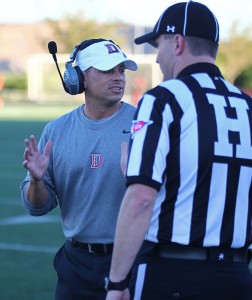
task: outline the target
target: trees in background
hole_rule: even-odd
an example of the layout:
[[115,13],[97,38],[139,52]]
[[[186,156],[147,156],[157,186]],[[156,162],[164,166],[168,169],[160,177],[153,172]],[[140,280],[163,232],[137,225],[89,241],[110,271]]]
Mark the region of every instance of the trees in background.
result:
[[61,21],[56,20],[48,19],[46,21],[52,32],[53,38],[58,45],[61,53],[71,53],[75,46],[80,43],[84,40],[96,38],[102,38],[114,40],[116,42],[121,45],[125,45],[127,39],[122,35],[118,35],[118,29],[126,26],[122,23],[99,23],[94,20],[86,18],[82,12],[79,13],[65,16],[65,18],[60,20]]
[[[132,25],[121,23],[97,23],[95,20],[87,19],[83,13],[67,16],[60,21],[52,20],[46,20],[53,33],[52,35],[59,46],[61,52],[70,53],[73,49],[77,42],[80,42],[86,39],[97,38],[105,38],[112,39],[124,48],[130,48],[129,43],[133,44],[133,36],[131,41],[130,31],[132,33]],[[219,55],[218,53],[217,62],[220,67],[223,74],[228,81],[238,84],[240,87],[245,88],[252,87],[252,60],[251,56],[252,50],[252,30],[249,28],[239,32],[239,22],[235,21],[231,29],[228,39],[220,42]]]
[[[238,31],[238,22],[235,22],[232,27],[230,32],[229,39],[225,41],[220,42],[219,54],[217,60],[217,62],[221,69],[223,74],[227,80],[238,85],[243,88],[252,88],[252,70],[252,56],[251,58],[252,50],[252,30],[249,28],[245,29],[241,32]],[[238,82],[236,80],[239,78]]]
[[[23,28],[21,24],[19,29],[10,27],[1,27],[3,32],[9,32],[9,34],[2,35],[0,40],[3,45],[1,55],[3,62],[7,58],[12,61],[18,57],[16,48],[12,44],[18,45],[18,53],[20,58],[24,65],[28,57],[32,54],[47,52],[47,45],[50,40],[54,40],[58,46],[58,53],[71,53],[75,46],[83,40],[94,38],[104,38],[111,39],[120,45],[128,54],[134,51],[134,45],[135,31],[133,25],[120,22],[108,23],[100,23],[92,19],[88,19],[82,11],[81,13],[65,16],[59,20],[48,19],[44,21],[27,28]],[[246,90],[252,90],[252,28],[247,28],[242,31],[238,28],[239,22],[235,22],[230,31],[228,39],[221,41],[217,62],[220,67],[223,74],[227,80]],[[26,77],[25,68],[21,74],[22,80],[17,77],[18,73],[9,69],[9,73],[5,74],[5,89],[26,89]],[[156,53],[155,48],[151,47],[151,53]],[[140,30],[144,32],[145,27]],[[15,53],[11,56],[12,50]],[[16,36],[17,32],[20,35]],[[26,37],[29,33],[29,38]]]

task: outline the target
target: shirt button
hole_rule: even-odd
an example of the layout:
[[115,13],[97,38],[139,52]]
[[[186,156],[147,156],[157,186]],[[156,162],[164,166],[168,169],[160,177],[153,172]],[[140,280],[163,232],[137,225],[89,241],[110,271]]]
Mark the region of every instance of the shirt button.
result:
[[175,292],[174,294],[173,292],[173,298],[175,299],[179,299],[180,297],[180,293],[179,292]]

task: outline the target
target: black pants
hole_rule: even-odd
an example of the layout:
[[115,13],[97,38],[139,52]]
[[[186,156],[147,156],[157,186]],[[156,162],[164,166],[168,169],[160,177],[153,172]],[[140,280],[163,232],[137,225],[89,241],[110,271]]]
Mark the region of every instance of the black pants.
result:
[[54,266],[58,276],[58,279],[55,296],[55,300],[104,300],[106,296],[106,292],[104,288],[104,277],[108,276],[110,267],[112,254],[98,254],[90,253],[86,250],[73,246],[68,240],[57,253],[54,260]]
[[145,263],[142,262],[133,268],[131,280],[131,299],[138,300],[162,300],[179,299],[202,300],[252,300],[252,276],[247,263],[220,262],[208,260],[208,261],[177,259],[162,258],[154,256],[147,258]]

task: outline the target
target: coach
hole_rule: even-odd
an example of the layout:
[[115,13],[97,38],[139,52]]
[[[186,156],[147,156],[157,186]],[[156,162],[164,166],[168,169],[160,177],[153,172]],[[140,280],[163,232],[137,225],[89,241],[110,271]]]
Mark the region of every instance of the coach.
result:
[[121,156],[125,151],[123,146],[129,142],[130,138],[129,132],[135,108],[122,100],[126,83],[126,69],[134,71],[138,68],[136,63],[128,58],[116,43],[110,40],[102,39],[92,39],[84,41],[75,47],[70,57],[71,61],[66,63],[65,80],[66,90],[72,95],[76,93],[85,95],[85,102],[71,111],[49,122],[44,128],[38,144],[33,135],[26,139],[23,166],[29,171],[21,184],[21,195],[23,205],[31,215],[38,216],[45,215],[59,205],[62,226],[66,241],[55,255],[54,265],[58,278],[55,294],[55,300],[103,300],[106,295],[103,283],[103,278],[109,271],[111,261],[115,228],[118,213],[125,190],[125,178],[120,166]]
[[135,39],[136,45],[147,42],[157,48],[157,59],[165,80],[154,88],[148,91],[140,101],[133,121],[132,134],[127,172],[127,189],[118,219],[111,271],[106,281],[107,299],[129,299],[128,281],[127,277],[140,248],[152,247],[153,250],[148,260],[139,254],[132,271],[130,295],[132,299],[152,300],[156,299],[245,300],[252,299],[252,276],[248,267],[252,236],[251,232],[252,200],[251,188],[252,164],[251,128],[252,124],[252,102],[250,97],[224,79],[219,69],[215,64],[219,39],[219,25],[215,16],[205,5],[192,1],[174,4],[161,15],[152,32]]

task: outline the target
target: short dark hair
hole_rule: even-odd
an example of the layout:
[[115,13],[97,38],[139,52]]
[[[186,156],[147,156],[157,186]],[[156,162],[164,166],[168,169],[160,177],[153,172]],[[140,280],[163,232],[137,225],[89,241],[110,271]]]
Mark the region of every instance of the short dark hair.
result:
[[187,36],[183,38],[185,38],[188,45],[189,51],[190,51],[192,55],[197,56],[204,55],[208,55],[213,58],[216,59],[219,44],[216,42],[211,41],[209,40],[191,36]]
[[[190,52],[193,56],[208,55],[213,58],[216,59],[216,58],[218,51],[219,44],[216,42],[196,37],[190,36],[184,36],[185,39],[188,45],[189,50]],[[172,39],[175,35],[173,34],[164,34],[164,39]]]

